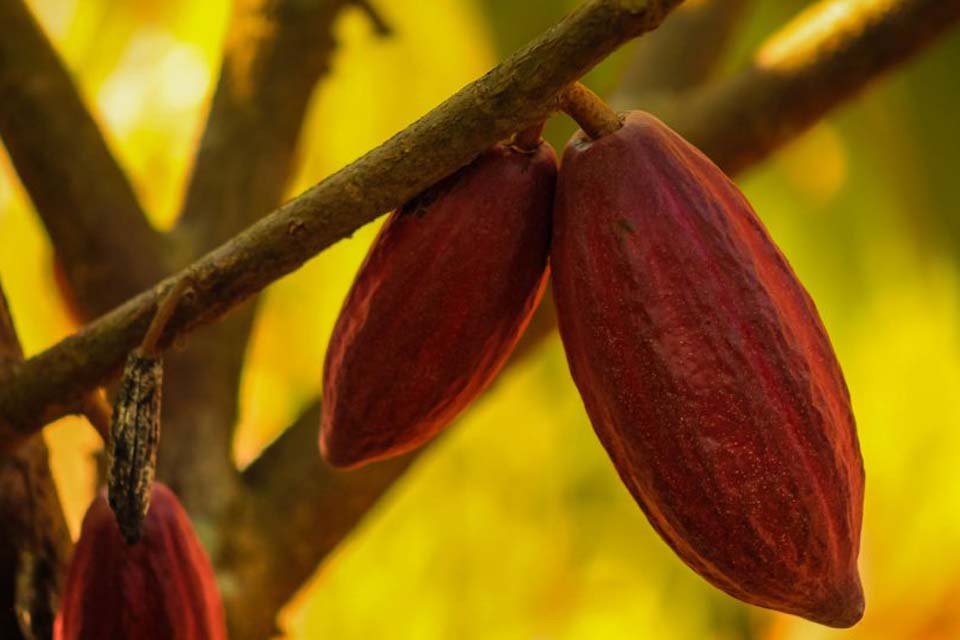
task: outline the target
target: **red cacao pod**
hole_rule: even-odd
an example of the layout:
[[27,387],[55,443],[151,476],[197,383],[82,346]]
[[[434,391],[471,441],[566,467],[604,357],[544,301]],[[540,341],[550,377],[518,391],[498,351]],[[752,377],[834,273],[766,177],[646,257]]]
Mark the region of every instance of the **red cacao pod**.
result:
[[150,507],[143,525],[143,537],[135,546],[126,544],[105,496],[97,497],[86,512],[63,592],[62,605],[56,621],[55,636],[57,640],[100,640],[108,638],[136,638],[140,640],[215,640],[227,638],[223,610],[211,565],[193,531],[187,515],[172,492],[164,485],[155,482]]
[[551,261],[559,326],[570,369],[595,430],[625,484],[660,535],[687,564],[716,586],[749,603],[796,614],[826,625],[846,628],[862,617],[863,597],[857,567],[862,511],[864,473],[848,391],[824,327],[812,301],[741,192],[708,158],[653,116],[634,111],[616,133],[591,141],[579,133],[566,148],[558,180]]
[[325,365],[320,448],[327,461],[338,467],[350,467],[411,451],[437,434],[492,380],[517,342],[542,294],[546,280],[551,211],[556,175],[556,157],[551,147],[543,142],[535,151],[525,152],[498,144],[469,165],[396,212],[384,224],[356,278],[344,304],[330,340]]

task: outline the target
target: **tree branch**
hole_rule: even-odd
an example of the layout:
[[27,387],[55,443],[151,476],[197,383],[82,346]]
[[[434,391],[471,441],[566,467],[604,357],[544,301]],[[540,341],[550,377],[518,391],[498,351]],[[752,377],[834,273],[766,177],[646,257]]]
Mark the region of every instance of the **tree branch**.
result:
[[45,226],[85,317],[100,315],[159,279],[164,273],[162,236],[153,230],[141,210],[130,184],[110,153],[103,138],[63,64],[22,0],[0,0],[0,133],[14,165]]
[[[277,608],[287,600],[342,538],[346,536],[410,465],[417,452],[387,463],[373,464],[353,472],[338,472],[326,466],[316,454],[320,412],[319,404],[315,403],[242,474],[254,498],[231,532],[237,549],[222,569],[241,589],[229,597],[230,606],[248,608],[261,601]],[[821,32],[816,43],[806,43],[806,51],[811,52],[810,64],[842,68],[858,68],[861,74],[855,78],[841,73],[831,75],[839,83],[835,94],[827,83],[788,84],[790,95],[783,96],[774,117],[795,123],[816,98],[820,116],[852,96],[851,81],[861,87],[894,63],[888,54],[877,51],[878,29],[889,32],[891,25],[885,20],[872,19],[868,28],[854,35],[842,30],[843,37],[872,42],[874,46],[862,46],[851,42],[839,47],[832,32]],[[724,151],[743,134],[744,125],[736,120],[713,120],[716,131],[690,133],[690,140],[701,148],[710,138],[719,142],[715,157],[731,166],[732,173],[742,172],[790,139],[785,134],[772,141],[766,136],[751,137],[759,152],[744,154],[741,162],[731,163]],[[944,20],[939,33],[945,32],[960,11],[941,13],[932,1],[901,0],[895,13],[886,13],[887,19],[902,20],[901,25],[929,25]],[[507,367],[528,357],[553,331],[557,323],[548,299],[544,300]],[[924,28],[917,32],[902,28],[896,30],[900,52],[905,58],[937,35]],[[745,113],[753,113],[757,94],[748,90],[736,95],[732,88],[722,92],[732,104],[740,104]],[[721,83],[718,87],[740,87],[742,74]],[[687,117],[695,123],[709,114],[692,108]],[[709,109],[708,103],[698,103],[698,109]],[[786,31],[780,31],[771,41],[781,38]],[[924,11],[935,14],[922,19]],[[791,128],[793,135],[799,134],[799,128]],[[816,7],[823,12],[825,3]]]
[[[52,637],[52,625],[59,599],[61,580],[72,546],[56,487],[50,472],[46,447],[42,435],[36,434],[15,451],[0,456],[0,582],[0,636],[14,640],[48,639]],[[0,370],[22,358],[22,351],[3,291],[0,286]]]
[[674,94],[700,86],[713,72],[723,59],[723,54],[748,4],[748,0],[703,0],[683,5],[661,29],[636,43],[618,88],[610,98],[611,103],[617,107],[650,109],[649,105],[639,102],[639,97],[648,102],[651,96]]
[[821,118],[830,110],[853,96],[876,78],[923,49],[960,20],[960,3],[956,0],[863,0],[856,2],[820,2],[804,11],[763,45],[750,66],[733,77],[686,96],[664,114],[665,119],[679,132],[692,141],[728,173],[737,173],[759,162]]
[[[240,0],[235,6],[227,38],[220,76],[174,237],[179,251],[193,260],[281,204],[294,163],[297,143],[312,91],[327,70],[335,44],[332,33],[334,20],[349,0]],[[231,444],[237,416],[237,398],[246,347],[256,308],[250,303],[218,325],[197,333],[186,350],[174,352],[166,360],[166,384],[164,396],[164,439],[158,462],[158,476],[175,489],[199,529],[212,532],[203,539],[214,558],[218,548],[217,521],[231,506],[237,492],[236,471],[231,458]]]
[[[466,163],[495,142],[546,117],[552,110],[556,93],[626,41],[657,26],[680,0],[590,0],[554,28],[377,148],[314,187],[189,266],[195,295],[183,304],[171,320],[161,345],[213,321],[270,283],[300,266],[304,261],[386,211],[396,207]],[[110,378],[142,335],[158,300],[174,283],[176,276],[132,299],[46,351],[29,359],[0,384],[0,446],[10,447],[36,430],[33,419],[48,421],[65,414],[86,392]]]

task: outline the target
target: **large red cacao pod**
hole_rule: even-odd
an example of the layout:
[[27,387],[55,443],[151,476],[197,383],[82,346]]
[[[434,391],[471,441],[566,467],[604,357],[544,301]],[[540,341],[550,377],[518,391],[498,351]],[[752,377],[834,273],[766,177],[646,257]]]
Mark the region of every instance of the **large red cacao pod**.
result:
[[155,482],[150,507],[143,524],[143,536],[137,544],[127,546],[105,496],[98,496],[87,511],[70,566],[55,627],[55,640],[101,640],[109,638],[136,638],[140,640],[223,640],[227,638],[223,609],[211,565],[192,529],[187,515],[170,489]]
[[593,141],[578,133],[565,150],[558,181],[551,262],[559,326],[570,368],[594,428],[622,479],[659,534],[687,564],[716,586],[749,603],[796,614],[829,626],[846,627],[861,619],[864,603],[857,565],[862,515],[864,473],[847,386],[814,304],[741,192],[707,157],[651,115],[634,111],[617,132]]
[[514,347],[542,295],[547,275],[551,211],[556,175],[556,156],[549,145],[542,142],[534,152],[524,152],[505,145],[494,146],[465,168],[391,215],[380,231],[350,290],[330,339],[325,365],[320,448],[326,460],[337,467],[351,467],[413,450],[437,434],[492,380]]

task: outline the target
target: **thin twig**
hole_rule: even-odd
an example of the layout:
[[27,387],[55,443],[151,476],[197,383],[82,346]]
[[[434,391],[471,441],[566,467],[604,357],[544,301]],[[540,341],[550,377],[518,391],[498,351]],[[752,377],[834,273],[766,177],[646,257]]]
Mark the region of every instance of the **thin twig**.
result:
[[579,82],[575,82],[562,90],[558,96],[559,108],[573,118],[588,136],[592,139],[598,139],[615,132],[622,127],[622,122],[617,113],[592,91]]
[[158,345],[170,319],[173,315],[182,298],[188,290],[191,280],[189,273],[180,277],[162,300],[143,338],[139,348],[143,355],[149,357],[156,357],[159,353]]

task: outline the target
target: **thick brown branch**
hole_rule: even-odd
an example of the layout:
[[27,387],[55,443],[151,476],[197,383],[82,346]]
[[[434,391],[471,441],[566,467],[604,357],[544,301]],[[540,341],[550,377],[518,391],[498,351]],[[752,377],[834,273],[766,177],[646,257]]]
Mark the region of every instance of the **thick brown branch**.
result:
[[[182,254],[194,259],[271,211],[281,203],[295,164],[297,143],[313,89],[328,70],[334,47],[333,22],[350,0],[242,0],[235,3],[217,86],[174,237]],[[217,558],[221,514],[232,509],[238,486],[231,445],[237,417],[237,401],[244,356],[256,308],[249,303],[221,323],[194,334],[187,349],[170,354],[166,361],[163,444],[158,461],[158,473],[178,494],[197,526],[209,533],[204,540],[211,555]]]
[[[226,568],[231,580],[244,586],[231,596],[235,605],[267,601],[276,606],[290,596],[309,574],[308,567],[320,563],[336,544],[334,534],[346,535],[409,466],[410,456],[399,460],[395,464],[377,465],[346,474],[336,472],[326,467],[316,454],[319,406],[314,405],[249,467],[244,476],[256,497],[233,532],[238,550]],[[892,61],[886,57],[874,63],[870,49],[852,45],[837,48],[829,33],[821,33],[811,63],[830,66],[826,59],[834,55],[833,64],[842,67],[858,67],[863,75],[856,80],[861,86],[889,67]],[[510,362],[520,362],[552,333],[556,323],[552,305],[545,299]],[[851,93],[843,83],[835,95],[826,84],[816,84],[820,115],[842,103]],[[917,12],[929,11],[934,3],[909,1],[897,2],[906,24],[927,24],[937,19],[920,20]],[[788,139],[783,135],[770,147],[765,136],[752,139],[763,150],[732,166],[733,173],[745,170]],[[901,30],[898,38],[915,44],[899,48],[903,56],[919,49],[935,35],[925,29],[918,33]],[[731,141],[742,134],[742,124],[734,120],[713,122],[719,130],[710,132],[713,139]],[[802,103],[791,109],[783,105],[776,114],[788,121],[795,117]],[[741,95],[746,113],[750,111],[754,93],[745,92]],[[871,29],[851,37],[871,39],[875,44],[877,35]],[[691,141],[702,146],[708,137],[693,132]],[[243,551],[252,549],[260,553],[253,562]],[[805,95],[800,87],[790,89],[797,98]],[[311,532],[324,530],[324,537],[317,539]],[[698,113],[692,110],[688,116],[695,121]],[[293,495],[304,497],[305,501],[293,501]],[[793,104],[786,96],[781,105]],[[723,147],[716,154],[723,161]],[[739,102],[731,95],[730,102]]]
[[[590,0],[547,33],[397,135],[189,266],[195,295],[183,304],[171,320],[161,345],[213,321],[273,281],[297,268],[306,260],[384,212],[393,209],[463,165],[492,144],[545,118],[558,92],[624,42],[656,26],[679,0]],[[27,361],[0,385],[0,443],[8,448],[37,429],[33,419],[51,420],[67,412],[87,391],[110,378],[142,336],[159,297],[171,287],[175,277],[134,298],[67,339]]]
[[670,95],[694,88],[707,80],[723,59],[725,50],[748,4],[748,0],[703,0],[684,4],[661,29],[636,43],[617,91],[609,98],[616,107],[649,109],[649,105],[638,103],[637,99],[642,96],[646,101],[651,96],[659,94]]
[[[318,565],[357,525],[366,514],[426,449],[421,449],[391,460],[375,463],[354,471],[339,471],[327,466],[317,452],[321,407],[316,401],[244,471],[243,478],[249,490],[245,508],[227,528],[224,553],[218,568],[224,583],[233,587],[223,593],[227,610],[244,612],[244,630],[236,630],[231,637],[237,640],[265,637],[273,629],[276,613],[313,573]],[[549,291],[507,364],[507,369],[526,360],[555,332],[556,320]]]
[[[56,487],[49,469],[46,447],[42,435],[36,434],[16,450],[0,456],[0,612],[0,637],[16,640],[48,639],[52,637],[52,625],[59,599],[61,580],[71,549],[71,542]],[[22,352],[3,291],[0,286],[0,370],[21,358]]]
[[[338,544],[415,459],[417,452],[350,472],[337,471],[325,465],[319,455],[300,455],[305,451],[316,453],[320,410],[319,404],[314,404],[298,420],[244,475],[257,489],[244,504],[246,508],[225,532],[227,553],[222,557],[219,570],[225,605],[229,611],[242,612],[243,626],[231,630],[233,640],[256,640],[274,635],[276,613],[316,569],[317,562]],[[264,518],[272,511],[283,516]],[[297,459],[298,465],[286,464]]]
[[0,0],[0,134],[14,165],[47,230],[84,316],[88,318],[100,315],[160,279],[163,273],[161,236],[152,229],[139,206],[130,184],[117,164],[63,64],[22,0]]
[[821,118],[827,112],[854,95],[876,78],[921,50],[956,24],[960,18],[960,3],[956,0],[863,0],[858,2],[821,2],[811,7],[767,41],[755,57],[752,65],[732,78],[692,94],[663,115],[674,128],[692,141],[728,173],[737,173],[759,162]]

